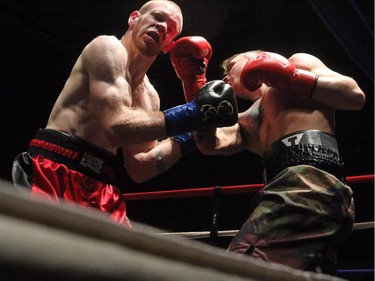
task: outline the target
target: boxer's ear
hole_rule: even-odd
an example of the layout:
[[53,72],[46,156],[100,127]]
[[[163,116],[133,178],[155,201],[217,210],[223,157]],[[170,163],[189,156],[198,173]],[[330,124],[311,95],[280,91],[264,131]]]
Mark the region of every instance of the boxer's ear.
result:
[[168,46],[163,49],[163,53],[166,54],[169,52],[170,52],[170,51],[173,47],[175,43],[175,42],[173,39]]
[[140,12],[138,11],[133,11],[130,15],[128,19],[128,23],[129,27],[133,27],[138,19],[140,15]]

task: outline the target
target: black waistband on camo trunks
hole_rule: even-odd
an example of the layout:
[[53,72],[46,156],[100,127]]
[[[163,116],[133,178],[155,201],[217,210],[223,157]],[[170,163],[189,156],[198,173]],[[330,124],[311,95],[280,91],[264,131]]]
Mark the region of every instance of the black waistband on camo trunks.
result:
[[336,138],[331,134],[317,130],[308,130],[306,131],[299,131],[285,136],[272,144],[271,149],[263,155],[263,167],[265,183],[270,182],[276,175],[287,167],[299,165],[310,165],[328,172],[332,174],[345,183],[345,177],[344,164],[343,160],[340,156],[337,144]]
[[76,137],[73,137],[66,133],[60,131],[49,129],[39,129],[36,133],[29,145],[28,153],[32,156],[41,155],[48,159],[65,165],[70,169],[74,170],[93,178],[120,188],[123,187],[125,175],[125,169],[123,163],[122,155],[120,152],[115,155],[108,152],[96,146],[86,142]]

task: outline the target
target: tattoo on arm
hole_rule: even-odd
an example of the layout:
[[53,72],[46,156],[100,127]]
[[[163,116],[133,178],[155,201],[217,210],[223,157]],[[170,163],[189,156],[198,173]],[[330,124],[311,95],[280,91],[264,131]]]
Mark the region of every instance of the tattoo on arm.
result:
[[156,165],[158,172],[160,172],[164,171],[165,167],[165,162],[163,160],[163,153],[162,148],[158,148],[156,152]]

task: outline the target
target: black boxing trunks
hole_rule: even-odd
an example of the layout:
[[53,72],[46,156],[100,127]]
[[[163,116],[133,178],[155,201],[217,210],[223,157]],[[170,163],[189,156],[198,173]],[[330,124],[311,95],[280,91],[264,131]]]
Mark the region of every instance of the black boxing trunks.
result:
[[325,171],[335,176],[340,180],[345,182],[345,178],[344,163],[339,153],[336,138],[331,134],[317,130],[308,130],[306,131],[299,131],[285,136],[272,144],[271,149],[263,155],[263,161],[264,183],[268,183],[279,173],[288,167],[300,165],[309,165]]
[[31,194],[44,197],[54,202],[58,202],[62,198],[67,201],[72,201],[81,205],[86,206],[93,207],[102,211],[110,213],[111,218],[118,223],[123,223],[130,227],[129,221],[126,216],[126,212],[125,201],[120,189],[124,187],[125,170],[121,153],[115,155],[103,150],[100,148],[63,132],[50,129],[40,129],[36,133],[30,143],[28,151],[20,154],[15,160],[13,167],[13,180],[16,186],[22,185],[31,187]]

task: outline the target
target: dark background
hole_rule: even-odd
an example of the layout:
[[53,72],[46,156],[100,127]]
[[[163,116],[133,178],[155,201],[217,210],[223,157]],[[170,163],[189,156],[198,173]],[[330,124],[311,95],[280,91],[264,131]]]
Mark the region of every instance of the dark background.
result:
[[[236,53],[252,49],[262,49],[288,56],[296,52],[310,53],[318,57],[331,69],[354,78],[366,94],[366,106],[360,111],[338,111],[336,131],[340,149],[346,165],[347,175],[374,174],[374,52],[373,29],[374,1],[364,0],[249,0],[245,1],[201,0],[175,1],[181,6],[184,16],[184,28],[181,36],[196,35],[204,36],[213,46],[213,57],[210,62],[207,75],[209,80],[222,78],[219,65],[222,60]],[[120,38],[127,28],[127,20],[130,13],[140,7],[146,1],[88,1],[17,0],[0,2],[1,57],[0,62],[1,128],[2,134],[0,178],[11,181],[11,167],[14,156],[27,148],[29,141],[37,129],[45,126],[51,108],[83,47],[95,37],[102,34],[115,35]],[[129,178],[126,193],[149,191],[261,183],[261,160],[247,151],[230,157],[215,156],[207,157],[194,150],[166,173],[142,184],[136,184]],[[129,201],[128,212],[131,219],[174,231],[208,230],[210,226],[214,198],[200,198]],[[149,71],[148,76],[160,94],[162,110],[184,102],[181,85],[171,66],[168,55],[161,55]],[[220,209],[220,229],[238,229],[248,216],[251,194],[223,196]],[[360,266],[373,265],[373,229],[356,232],[342,255],[342,264],[358,262]],[[357,208],[357,222],[373,220],[374,203],[373,182],[353,185]],[[245,109],[250,103],[239,100],[240,110]],[[220,246],[226,247],[227,241],[220,241]]]

